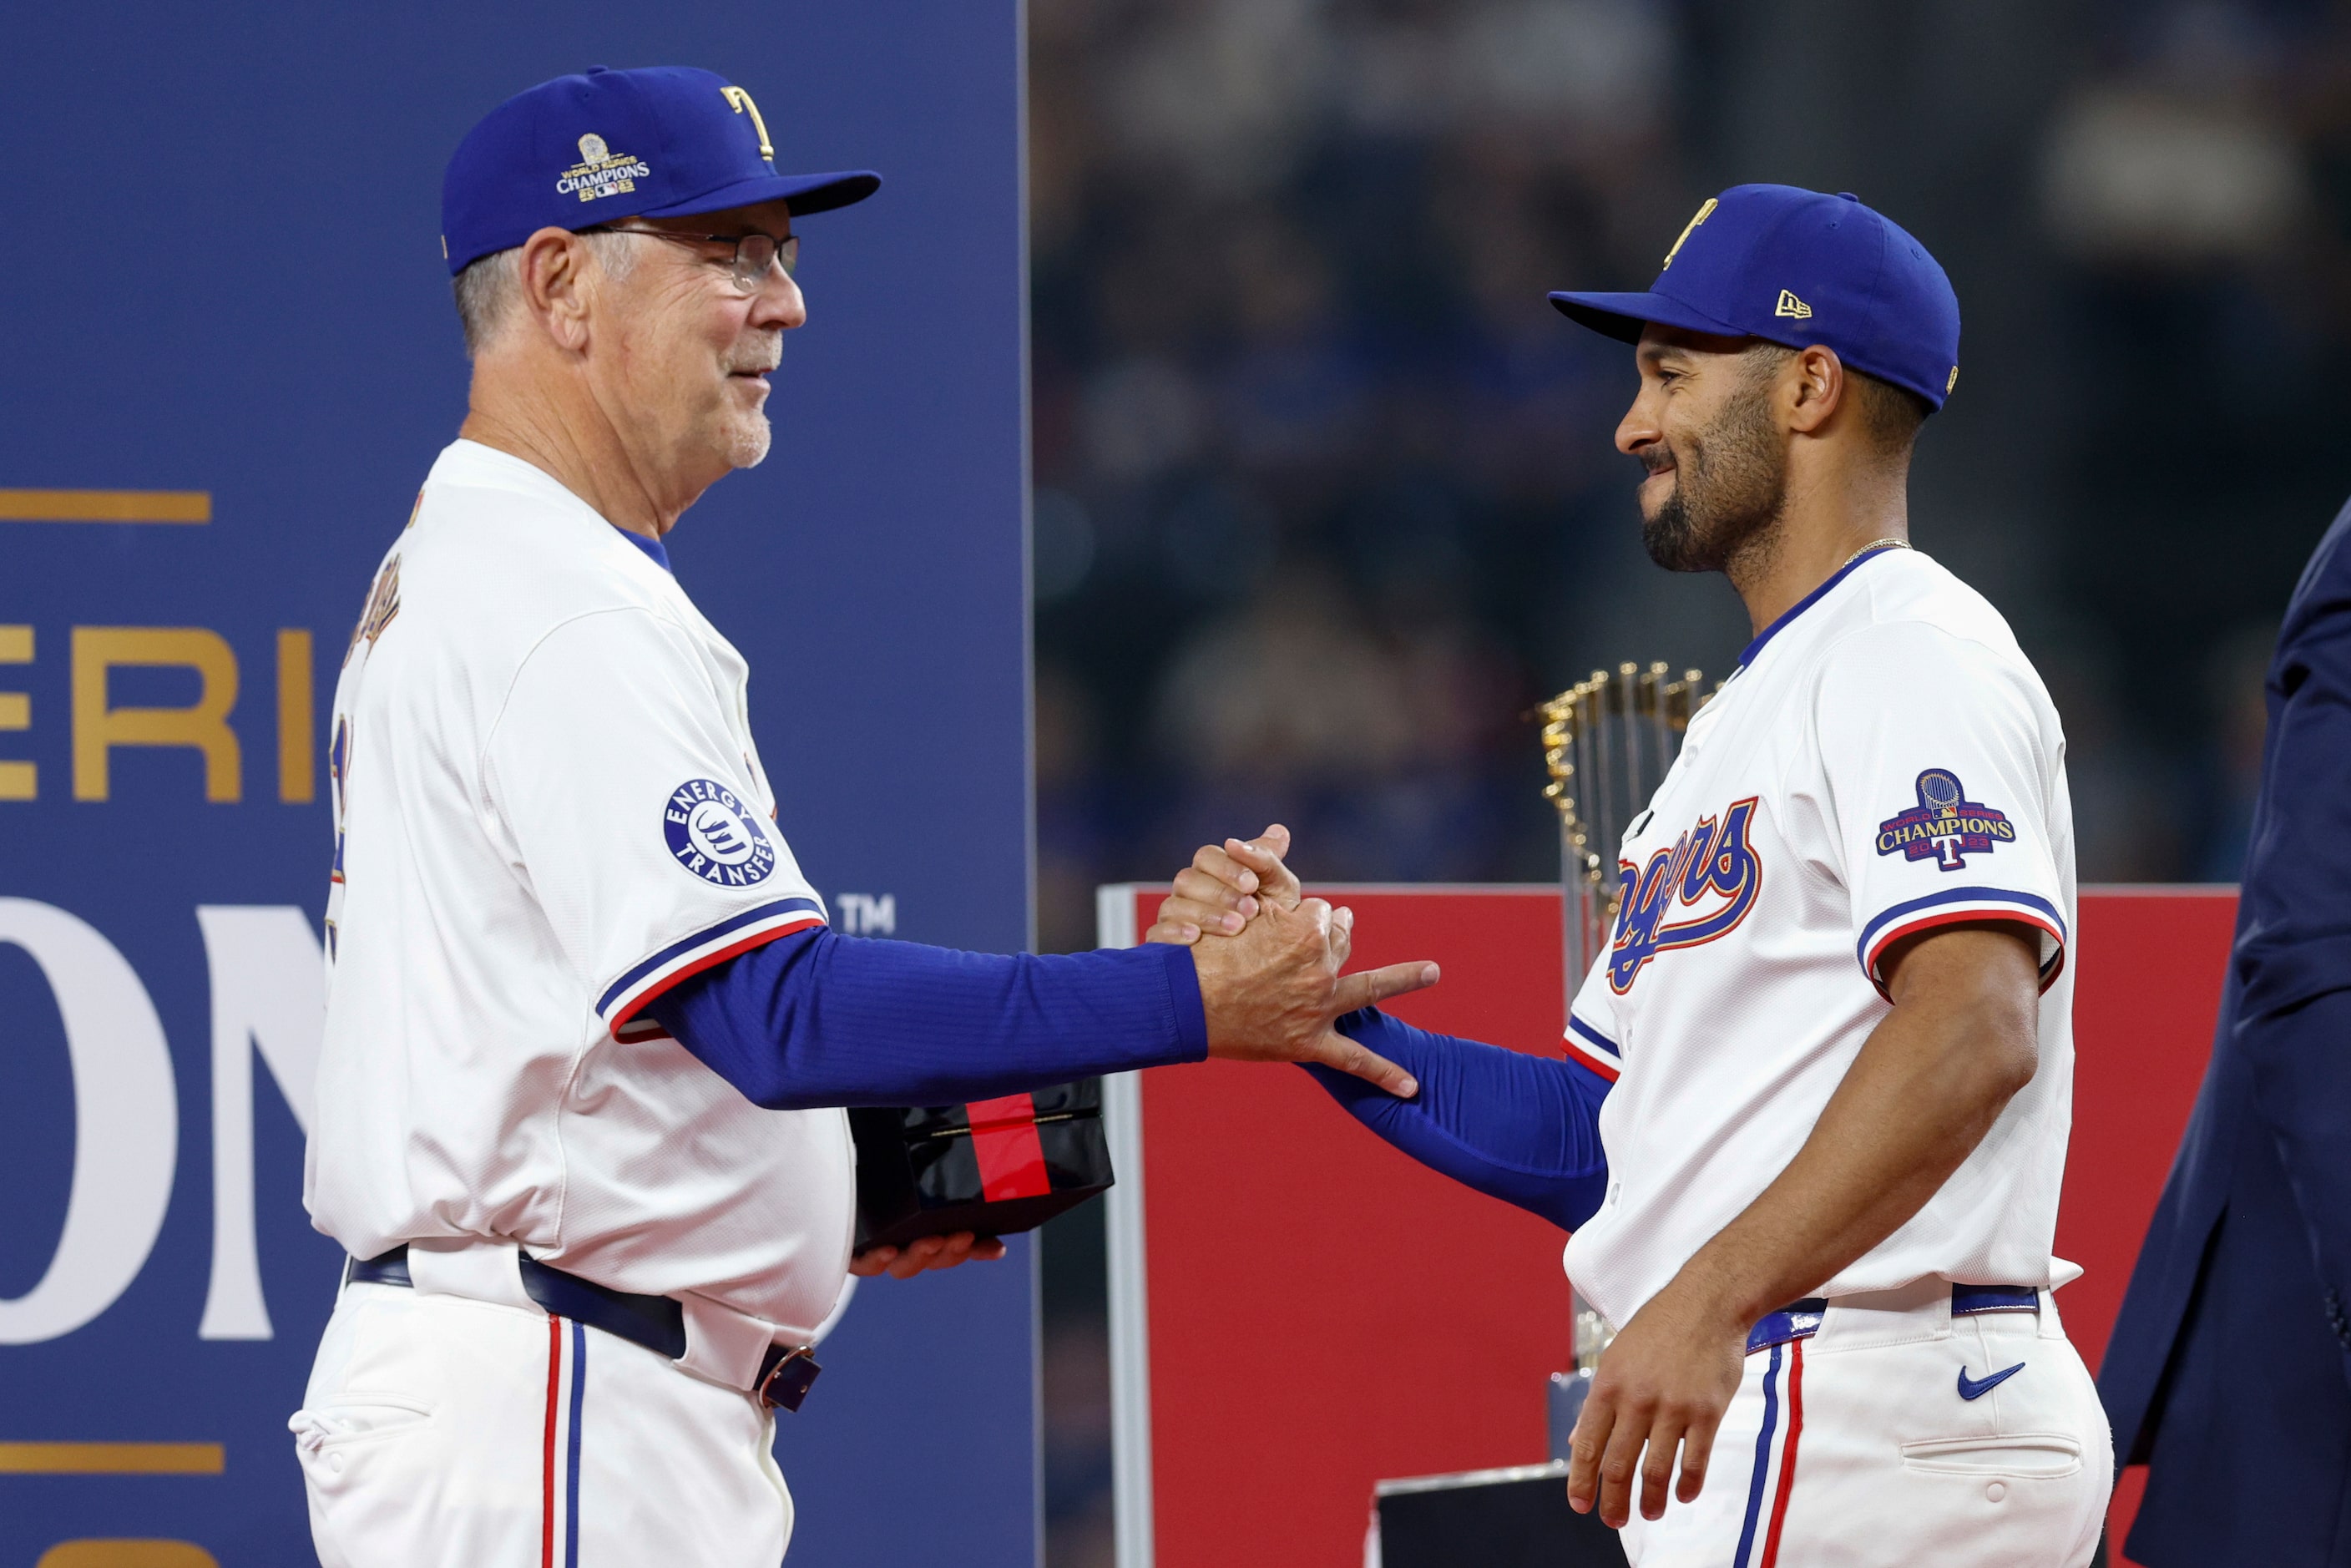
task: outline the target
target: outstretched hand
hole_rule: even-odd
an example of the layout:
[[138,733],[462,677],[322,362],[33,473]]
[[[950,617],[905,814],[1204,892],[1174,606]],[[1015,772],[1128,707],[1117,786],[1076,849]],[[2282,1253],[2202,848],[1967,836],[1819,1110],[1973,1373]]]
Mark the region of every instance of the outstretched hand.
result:
[[1203,847],[1178,881],[1145,940],[1192,946],[1207,1019],[1210,1056],[1229,1060],[1315,1062],[1364,1078],[1391,1093],[1409,1099],[1419,1088],[1409,1073],[1332,1028],[1337,1017],[1437,983],[1440,972],[1433,962],[1405,963],[1352,975],[1342,974],[1352,947],[1353,912],[1301,896],[1299,883],[1280,858],[1289,846],[1289,832],[1277,824],[1255,841]]

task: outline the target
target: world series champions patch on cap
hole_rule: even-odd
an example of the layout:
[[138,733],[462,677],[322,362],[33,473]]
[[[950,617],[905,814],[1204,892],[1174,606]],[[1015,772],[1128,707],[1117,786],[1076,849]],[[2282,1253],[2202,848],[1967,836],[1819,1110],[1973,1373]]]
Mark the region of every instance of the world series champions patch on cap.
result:
[[597,67],[533,87],[496,107],[467,133],[446,166],[443,196],[443,247],[453,277],[479,257],[517,246],[542,227],[584,230],[622,218],[685,216],[783,199],[795,218],[861,202],[879,189],[881,178],[868,170],[790,175],[778,172],[769,127],[749,91],[704,69],[669,67],[621,70]]
[[1666,255],[1657,278],[1645,293],[1554,292],[1548,296],[1556,308],[1577,322],[1625,342],[1635,342],[1651,322],[1715,335],[1758,338],[1794,348],[1826,346],[1845,364],[1914,392],[1939,410],[1957,384],[1960,320],[1957,297],[1945,272],[1916,238],[1848,193],[1831,195],[1785,185],[1750,184],[1733,187],[1701,204]]

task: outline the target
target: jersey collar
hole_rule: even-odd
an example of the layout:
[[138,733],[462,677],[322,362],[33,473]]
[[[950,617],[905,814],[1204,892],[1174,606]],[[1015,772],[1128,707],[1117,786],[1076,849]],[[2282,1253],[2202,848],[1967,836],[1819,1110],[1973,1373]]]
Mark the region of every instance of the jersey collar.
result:
[[1849,560],[1779,617],[1754,638],[1742,653],[1733,674],[1751,664],[1771,640],[1860,567],[1875,558],[1906,547],[1899,545],[1882,545],[1867,550]]
[[545,470],[523,457],[461,436],[440,454],[428,478],[461,484],[482,484],[559,501],[610,528],[638,549],[666,572],[674,573],[663,543],[611,524],[584,500]]
[[649,538],[642,534],[612,525],[615,532],[642,551],[665,571],[674,572],[664,544],[658,539]]

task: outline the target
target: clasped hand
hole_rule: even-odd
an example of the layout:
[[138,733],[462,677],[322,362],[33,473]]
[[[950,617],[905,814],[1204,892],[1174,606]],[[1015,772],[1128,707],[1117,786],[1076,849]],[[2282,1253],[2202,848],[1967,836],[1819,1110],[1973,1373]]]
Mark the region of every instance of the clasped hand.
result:
[[1222,846],[1203,846],[1176,881],[1144,940],[1192,946],[1207,1019],[1209,1056],[1229,1060],[1319,1063],[1358,1076],[1404,1099],[1417,1093],[1417,1085],[1405,1071],[1334,1030],[1334,1020],[1344,1014],[1437,983],[1438,966],[1426,961],[1403,963],[1351,975],[1342,973],[1352,948],[1353,912],[1308,897],[1281,859],[1290,847],[1290,832],[1277,823],[1254,841],[1227,840]]

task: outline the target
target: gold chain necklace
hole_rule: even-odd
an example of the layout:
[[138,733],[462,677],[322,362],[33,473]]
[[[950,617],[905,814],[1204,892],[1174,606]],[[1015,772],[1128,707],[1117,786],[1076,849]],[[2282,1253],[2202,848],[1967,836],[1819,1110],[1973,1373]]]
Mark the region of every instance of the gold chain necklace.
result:
[[1907,549],[1911,548],[1906,538],[1888,537],[1873,540],[1857,549],[1840,565],[1839,571],[1850,566],[1865,555],[1881,548]]

